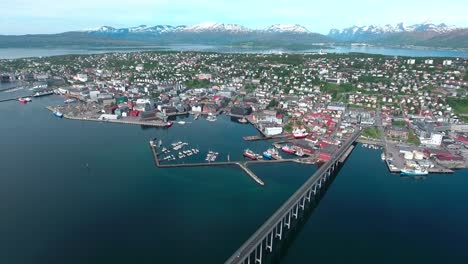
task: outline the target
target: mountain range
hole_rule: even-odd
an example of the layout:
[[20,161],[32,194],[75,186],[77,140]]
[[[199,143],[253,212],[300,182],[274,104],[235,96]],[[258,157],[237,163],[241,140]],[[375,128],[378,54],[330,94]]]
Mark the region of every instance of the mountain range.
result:
[[410,45],[434,47],[463,48],[468,48],[468,29],[453,26],[449,26],[443,23],[438,25],[430,23],[408,25],[400,23],[396,25],[374,26],[354,26],[340,30],[336,29],[330,30],[328,37],[332,38],[338,41],[353,42],[361,42],[379,45]]
[[0,35],[0,47],[43,47],[86,46],[90,47],[103,46],[133,46],[179,44],[198,44],[244,46],[254,47],[310,49],[318,43],[328,45],[340,43],[360,42],[377,45],[384,45],[401,46],[410,45],[451,48],[468,48],[468,29],[440,24],[424,23],[412,25],[406,25],[402,23],[396,25],[374,26],[355,26],[343,29],[333,29],[326,35],[311,32],[306,27],[296,24],[275,24],[263,29],[252,29],[236,24],[212,23],[203,23],[186,26],[157,25],[153,26],[141,25],[136,27],[120,28],[105,26],[97,28],[54,34],[46,34],[11,36]]

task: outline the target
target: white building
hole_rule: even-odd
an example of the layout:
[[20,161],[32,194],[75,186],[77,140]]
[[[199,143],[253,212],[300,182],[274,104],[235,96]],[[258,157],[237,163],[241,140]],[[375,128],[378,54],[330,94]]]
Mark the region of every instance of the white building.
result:
[[266,127],[264,128],[264,132],[266,136],[272,136],[281,134],[283,132],[283,128],[278,126],[279,127]]
[[420,137],[420,140],[421,144],[426,145],[436,146],[440,146],[442,142],[443,135],[438,133],[433,133],[430,138],[428,138]]
[[452,60],[444,60],[443,63],[444,66],[448,66],[452,65]]

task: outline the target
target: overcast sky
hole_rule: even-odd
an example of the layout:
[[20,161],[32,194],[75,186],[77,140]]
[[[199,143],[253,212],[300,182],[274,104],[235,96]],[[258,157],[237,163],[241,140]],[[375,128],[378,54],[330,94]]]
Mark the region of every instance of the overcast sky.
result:
[[187,25],[205,22],[217,22],[241,24],[248,27],[261,29],[275,23],[291,23],[304,25],[313,32],[326,33],[332,28],[342,28],[354,25],[373,25],[395,24],[401,22],[411,24],[429,21],[435,23],[440,23],[444,22],[450,25],[468,27],[468,0],[429,1],[425,0],[395,0],[391,1],[375,0],[325,0],[320,1],[306,0],[235,0],[231,1],[215,0],[83,0],[76,1],[64,0],[0,0],[2,11],[0,18],[0,34],[22,34],[53,33],[97,27],[104,25],[119,27],[135,26],[144,24],[149,25],[167,24],[172,25]]

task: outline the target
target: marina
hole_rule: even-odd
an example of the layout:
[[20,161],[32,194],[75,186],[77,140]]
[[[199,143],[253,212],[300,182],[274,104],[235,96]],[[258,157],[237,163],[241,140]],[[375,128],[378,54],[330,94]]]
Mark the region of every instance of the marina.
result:
[[[172,155],[168,155],[160,159],[160,153],[170,154],[167,148],[163,148],[159,153],[155,138],[149,142],[155,163],[158,168],[167,168],[190,167],[217,166],[238,166],[253,180],[259,185],[263,186],[266,184],[248,168],[248,165],[260,163],[275,163],[294,162],[306,164],[316,164],[311,158],[295,159],[285,159],[279,158],[270,160],[266,159],[258,159],[262,156],[260,155],[252,153],[252,155],[255,155],[255,159],[249,159],[249,161],[216,161],[219,153],[210,150],[205,159],[206,162],[171,164],[162,164],[163,161],[171,161],[176,160],[176,156]],[[185,158],[191,151],[192,155],[200,153],[198,149],[194,149],[187,152],[179,152],[178,158],[181,159]],[[189,144],[182,142],[172,143],[174,149],[180,150],[178,149]]]

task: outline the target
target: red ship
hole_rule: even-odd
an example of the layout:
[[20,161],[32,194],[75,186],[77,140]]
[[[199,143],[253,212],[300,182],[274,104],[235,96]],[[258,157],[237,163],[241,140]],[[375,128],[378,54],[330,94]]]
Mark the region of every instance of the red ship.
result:
[[257,160],[257,155],[255,153],[248,149],[246,149],[243,154],[243,156],[251,160]]
[[284,152],[290,154],[295,154],[296,152],[296,150],[288,146],[284,146],[280,149]]

